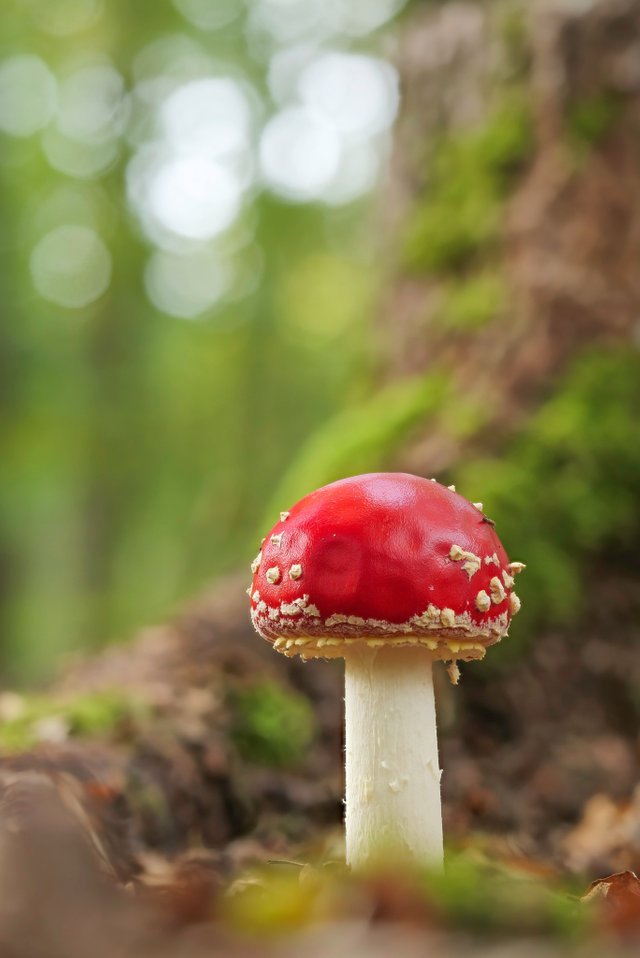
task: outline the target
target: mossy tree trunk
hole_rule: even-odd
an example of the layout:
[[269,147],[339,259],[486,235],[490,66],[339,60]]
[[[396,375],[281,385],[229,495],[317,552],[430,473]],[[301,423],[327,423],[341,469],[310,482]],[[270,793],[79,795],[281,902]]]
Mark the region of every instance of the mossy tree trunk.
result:
[[390,185],[383,199],[384,235],[393,237],[387,255],[393,266],[378,318],[384,378],[392,379],[436,369],[451,376],[451,401],[435,427],[433,422],[397,455],[395,465],[426,474],[453,467],[465,447],[484,452],[498,449],[560,380],[567,365],[588,347],[637,343],[640,308],[640,80],[639,62],[640,4],[638,0],[531,4],[509,0],[497,4],[460,3],[418,7],[403,33],[397,55],[403,82],[404,106],[397,133]]

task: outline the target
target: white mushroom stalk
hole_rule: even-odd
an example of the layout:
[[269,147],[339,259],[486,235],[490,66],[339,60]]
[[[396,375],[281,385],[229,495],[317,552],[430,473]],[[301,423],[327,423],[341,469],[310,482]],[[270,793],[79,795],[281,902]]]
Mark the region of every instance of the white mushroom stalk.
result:
[[441,866],[443,858],[442,822],[436,720],[431,658],[427,651],[418,647],[374,648],[359,643],[345,655],[345,705],[346,849],[347,863],[354,869],[363,869],[378,858],[401,858]]

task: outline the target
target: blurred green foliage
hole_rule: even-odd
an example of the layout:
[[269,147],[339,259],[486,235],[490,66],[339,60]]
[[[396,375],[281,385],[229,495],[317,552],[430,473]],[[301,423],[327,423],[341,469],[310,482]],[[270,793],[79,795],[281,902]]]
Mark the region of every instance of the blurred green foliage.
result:
[[147,709],[143,704],[114,691],[82,695],[68,700],[55,699],[44,696],[32,696],[20,697],[13,717],[5,718],[0,725],[0,750],[7,752],[18,752],[27,750],[41,741],[47,741],[47,726],[53,722],[60,735],[73,737],[78,736],[86,738],[99,737],[113,740],[129,731],[147,717]]
[[[219,29],[199,29],[179,12],[203,6],[162,0],[151,5],[74,0],[60,7],[45,0],[8,0],[0,13],[0,62],[23,55],[40,57],[61,89],[78,68],[104,66],[119,73],[128,93],[143,90],[130,101],[131,125],[116,141],[113,161],[96,175],[72,175],[49,162],[59,131],[55,120],[29,137],[0,134],[0,214],[2,222],[0,381],[3,421],[0,437],[0,663],[9,681],[46,676],[64,652],[123,636],[139,625],[167,615],[178,602],[220,572],[245,559],[268,499],[286,467],[320,424],[360,396],[369,360],[363,325],[379,279],[372,269],[366,198],[343,205],[293,204],[254,187],[225,243],[238,268],[241,291],[194,321],[165,314],[145,293],[145,275],[155,247],[133,215],[126,189],[126,168],[141,139],[154,140],[153,96],[203,72],[238,78],[252,85],[261,122],[275,108],[267,88],[273,42],[246,19],[256,14],[240,5]],[[111,256],[111,281],[105,294],[87,306],[71,309],[39,297],[32,280],[33,250],[50,231],[67,224],[91,228],[101,237]],[[70,100],[71,121],[91,124],[81,100]],[[357,46],[375,52],[378,42],[364,33]],[[71,140],[71,158],[84,155],[85,143]]]
[[[516,588],[524,601],[513,636],[525,636],[545,622],[571,623],[584,607],[588,595],[587,570],[598,554],[608,555],[612,563],[629,566],[636,561],[636,545],[640,529],[640,356],[633,352],[617,350],[586,355],[579,359],[518,436],[499,457],[470,461],[454,471],[459,490],[471,498],[481,495],[489,516],[496,520],[498,531],[512,557],[527,563],[527,570],[517,580]],[[511,639],[503,648],[517,654],[518,644]]]
[[493,861],[471,852],[449,854],[444,874],[437,872],[427,872],[424,877],[424,890],[447,927],[480,936],[527,935],[574,938],[588,931],[590,917],[574,896],[575,888],[562,886],[559,880],[551,882],[519,869]]
[[279,936],[333,922],[358,919],[383,923],[408,923],[412,926],[452,932],[462,941],[511,941],[512,946],[529,936],[579,946],[595,930],[597,914],[576,900],[574,887],[536,876],[527,870],[490,860],[471,850],[467,852],[449,854],[444,870],[431,871],[383,860],[361,874],[352,874],[329,863],[317,868],[307,865],[303,869],[271,867],[240,880],[231,889],[221,908],[221,917],[226,924],[247,936]]
[[231,736],[241,756],[246,760],[273,767],[286,767],[294,765],[302,759],[313,739],[315,724],[312,708],[307,698],[272,683],[262,683],[231,692],[229,697],[231,708]]
[[451,134],[439,142],[431,161],[423,200],[416,208],[407,227],[405,261],[410,270],[444,272],[470,265],[480,253],[495,245],[500,235],[504,201],[514,174],[520,170],[530,151],[532,140],[531,123],[528,104],[518,91],[507,94],[487,120],[475,130]]
[[506,303],[506,292],[504,282],[496,269],[479,271],[450,284],[445,290],[442,299],[433,315],[433,322],[443,329],[461,332],[473,331],[481,328],[493,320],[502,316]]
[[569,107],[567,128],[571,145],[579,156],[593,148],[607,133],[620,115],[623,103],[622,99],[613,93],[601,93],[595,96],[578,101]]
[[360,403],[351,405],[326,422],[305,444],[280,483],[264,517],[265,528],[272,526],[276,515],[313,489],[349,475],[381,469],[417,425],[423,425],[437,410],[441,409],[448,394],[448,380],[446,376],[436,373],[391,384]]

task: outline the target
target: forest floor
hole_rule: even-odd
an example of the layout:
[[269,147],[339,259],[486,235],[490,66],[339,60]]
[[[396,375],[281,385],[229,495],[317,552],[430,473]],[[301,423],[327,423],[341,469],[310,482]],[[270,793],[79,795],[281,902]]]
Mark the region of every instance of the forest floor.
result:
[[[597,587],[584,622],[570,633],[542,634],[516,657],[465,666],[460,687],[453,688],[442,668],[437,687],[448,864],[444,877],[396,870],[391,866],[356,880],[342,866],[341,665],[334,663],[304,663],[277,655],[253,633],[247,620],[243,581],[231,576],[167,625],[147,630],[130,644],[112,647],[91,659],[70,663],[54,686],[37,696],[4,691],[0,696],[0,946],[0,958],[144,956],[260,955],[370,955],[459,954],[496,955],[611,954],[637,946],[640,929],[640,883],[632,873],[640,861],[640,790],[637,786],[640,693],[640,599],[631,579],[593,569]],[[597,881],[587,901],[581,900],[591,881]]]

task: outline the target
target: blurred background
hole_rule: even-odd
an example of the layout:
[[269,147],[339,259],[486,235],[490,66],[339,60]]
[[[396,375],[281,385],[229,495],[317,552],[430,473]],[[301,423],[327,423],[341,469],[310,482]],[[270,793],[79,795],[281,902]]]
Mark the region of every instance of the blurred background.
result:
[[[289,505],[316,486],[350,474],[388,468],[436,478],[485,506],[511,558],[528,564],[517,585],[523,606],[508,640],[465,669],[458,689],[437,671],[445,830],[449,843],[535,876],[594,876],[640,867],[640,269],[640,0],[153,0],[4,0],[0,14],[0,796],[2,822],[14,787],[34,788],[34,771],[73,808],[108,874],[122,882],[182,882],[197,857],[198,915],[210,916],[211,888],[264,857],[289,858],[307,841],[321,858],[341,855],[341,670],[336,663],[304,664],[275,655],[251,630],[244,591],[259,540]],[[519,930],[523,903],[484,902],[484,876],[473,874],[450,886],[453,921]],[[49,920],[78,899],[71,866]],[[38,901],[50,900],[40,887],[37,867],[23,876]],[[13,892],[14,866],[0,855],[0,880]],[[45,829],[41,854],[49,862],[51,834]],[[72,860],[64,842],[55,860]]]
[[625,571],[638,560],[640,441],[638,426],[638,170],[635,135],[640,64],[634,3],[542,4],[357,0],[159,0],[149,9],[115,0],[5,0],[0,45],[0,122],[1,244],[0,663],[9,682],[48,677],[68,652],[99,647],[165,615],[213,578],[245,561],[277,512],[318,484],[358,471],[398,467],[458,484],[465,496],[485,501],[509,550],[529,560],[520,632],[571,620],[584,608],[586,564],[626,553]]
[[3,671],[13,679],[49,675],[61,652],[104,643],[164,614],[189,593],[251,553],[258,525],[275,487],[319,424],[362,396],[371,365],[370,319],[379,278],[372,224],[372,194],[388,165],[390,133],[398,108],[398,72],[390,61],[389,27],[403,0],[255,0],[160,0],[149,7],[112,0],[9,0],[3,5],[0,50],[0,178],[2,189],[2,444],[0,476],[0,597]]

